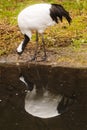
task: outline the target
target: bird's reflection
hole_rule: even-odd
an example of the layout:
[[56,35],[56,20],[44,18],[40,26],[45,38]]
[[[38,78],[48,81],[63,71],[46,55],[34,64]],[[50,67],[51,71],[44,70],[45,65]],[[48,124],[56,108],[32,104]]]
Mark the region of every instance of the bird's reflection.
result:
[[29,88],[28,89],[25,99],[25,108],[26,112],[27,112],[32,115],[36,117],[45,118],[50,118],[60,115],[68,110],[71,105],[73,104],[74,100],[74,96],[69,97],[62,95],[56,95],[49,91],[45,88],[43,86],[42,91],[42,93],[40,89],[40,91],[38,90],[37,92],[37,86],[33,83],[29,81],[26,77],[27,76],[23,76],[21,73],[20,77],[19,77],[22,82],[26,84],[25,85]]

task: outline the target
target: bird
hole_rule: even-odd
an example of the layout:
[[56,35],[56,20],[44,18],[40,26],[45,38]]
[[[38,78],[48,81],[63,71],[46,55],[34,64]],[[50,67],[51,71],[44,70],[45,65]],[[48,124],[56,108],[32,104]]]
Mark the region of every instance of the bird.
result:
[[42,38],[42,42],[44,54],[42,59],[45,61],[47,58],[47,56],[45,46],[44,36],[44,32],[47,27],[52,26],[59,23],[60,20],[62,22],[63,17],[65,17],[69,24],[71,23],[72,19],[68,11],[66,11],[64,7],[62,5],[58,4],[42,3],[38,3],[40,4],[34,4],[27,7],[20,12],[18,16],[18,25],[22,34],[24,35],[24,39],[19,45],[17,48],[17,52],[20,56],[23,53],[25,48],[27,44],[31,39],[32,35],[32,33],[33,29],[36,33],[36,42],[35,51],[33,57],[32,56],[31,61],[36,60],[37,58],[38,42],[38,38],[39,40],[38,35],[40,34]]

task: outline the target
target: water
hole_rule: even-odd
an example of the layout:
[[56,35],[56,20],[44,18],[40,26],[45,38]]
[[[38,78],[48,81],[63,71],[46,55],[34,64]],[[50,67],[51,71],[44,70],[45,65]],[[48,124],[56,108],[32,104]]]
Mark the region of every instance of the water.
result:
[[8,66],[0,67],[0,130],[87,130],[87,69],[79,69],[65,68],[59,67],[51,68],[51,66],[38,66],[40,65],[34,66],[35,65],[28,67],[23,67],[22,65],[21,70],[22,72],[29,80],[37,85],[37,90],[39,90],[39,92],[43,85],[45,87],[44,88],[48,90],[55,95],[62,94],[60,95],[65,95],[69,97],[73,94],[75,94],[76,98],[76,100],[73,105],[70,106],[68,110],[64,113],[62,115],[51,118],[42,119],[42,118],[35,117],[28,113],[25,109],[25,99],[27,92],[27,86],[22,82],[19,79],[20,72],[18,67],[12,66]]

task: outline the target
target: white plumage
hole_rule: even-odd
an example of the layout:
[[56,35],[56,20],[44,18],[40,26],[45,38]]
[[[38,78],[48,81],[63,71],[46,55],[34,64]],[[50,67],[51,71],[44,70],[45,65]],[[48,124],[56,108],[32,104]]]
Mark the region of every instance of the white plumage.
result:
[[45,46],[43,34],[45,29],[49,26],[51,26],[57,23],[58,23],[59,18],[62,22],[62,17],[65,17],[70,24],[71,20],[71,19],[68,12],[60,5],[56,4],[34,4],[36,5],[32,5],[28,7],[21,11],[19,15],[18,16],[18,25],[21,31],[24,35],[24,37],[25,37],[23,42],[18,46],[17,51],[20,55],[23,52],[27,44],[30,40],[32,36],[32,30],[36,30],[36,42],[37,44],[35,50],[34,57],[31,59],[34,60],[36,59],[38,44],[38,34],[39,32],[42,36],[42,40],[44,51],[44,59],[46,59],[46,55]]
[[55,23],[50,16],[50,10],[48,10],[52,7],[51,6],[50,4],[35,4],[37,5],[33,5],[24,9],[19,15],[18,18],[18,24],[23,34],[26,34],[30,39],[31,37],[31,32],[32,30],[36,30],[40,33],[43,33],[45,29],[49,26],[53,25]]

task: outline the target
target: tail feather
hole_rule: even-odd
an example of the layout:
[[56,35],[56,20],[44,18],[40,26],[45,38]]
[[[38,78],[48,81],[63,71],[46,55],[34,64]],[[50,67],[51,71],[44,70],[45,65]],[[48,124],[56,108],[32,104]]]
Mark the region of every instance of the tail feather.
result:
[[63,16],[64,17],[67,19],[67,20],[69,24],[70,24],[72,20],[69,14],[70,13],[66,11],[63,6],[62,6],[58,4],[52,4],[50,11],[50,15],[53,20],[57,23],[58,23],[58,17],[62,23]]

